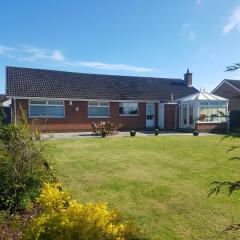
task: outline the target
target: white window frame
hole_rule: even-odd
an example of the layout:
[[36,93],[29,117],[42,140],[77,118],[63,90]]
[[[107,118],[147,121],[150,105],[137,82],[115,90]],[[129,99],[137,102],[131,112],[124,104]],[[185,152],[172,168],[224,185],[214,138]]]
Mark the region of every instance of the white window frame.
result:
[[[120,102],[119,105],[119,112],[119,116],[131,116],[136,117],[134,116],[139,116],[139,103],[137,102]],[[120,105],[123,104],[133,104],[131,103],[137,104],[137,114],[121,114],[120,112],[120,108],[121,106]]]
[[[29,114],[29,118],[54,118],[52,119],[57,118],[65,118],[65,101],[56,99],[43,100],[33,99],[31,100],[29,100],[29,105],[28,103],[29,107],[28,106]],[[31,116],[31,112],[30,110],[31,106],[60,106],[62,107],[63,105],[64,111],[64,116]],[[63,103],[61,104],[50,104],[48,103],[52,101],[58,101]],[[37,103],[35,104],[30,102],[35,102],[33,101],[40,102],[45,102],[45,104]]]
[[[88,104],[88,118],[109,118],[110,116],[110,106],[109,102],[103,101],[89,101]],[[99,116],[101,115],[95,116],[90,116],[89,113],[89,108],[92,108],[90,107],[99,108],[97,107],[101,108],[99,107],[103,108],[104,107],[108,109],[108,115],[106,116]],[[102,104],[107,104],[104,106],[100,105]]]

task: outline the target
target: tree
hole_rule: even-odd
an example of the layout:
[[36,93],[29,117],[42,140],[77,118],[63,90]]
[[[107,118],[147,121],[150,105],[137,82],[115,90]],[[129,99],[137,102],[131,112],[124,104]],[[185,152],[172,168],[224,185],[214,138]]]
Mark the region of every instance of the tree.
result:
[[[240,180],[236,180],[238,181],[229,182],[231,181],[215,181],[210,185],[214,186],[209,190],[209,192],[208,196],[214,195],[218,195],[222,190],[223,189],[227,189],[229,195],[230,195],[234,192],[240,190]],[[225,228],[224,232],[232,231],[236,231],[240,230],[240,223],[236,224],[234,224],[229,226]],[[232,72],[237,70],[240,69],[240,63],[236,63],[231,66],[226,66],[226,72]],[[240,149],[240,145],[236,145],[231,147],[227,150],[227,152],[231,152]],[[240,157],[236,156],[229,159],[230,160],[240,160]],[[232,136],[232,138],[239,138],[239,136]],[[229,136],[227,136],[222,139],[226,138],[229,138]]]
[[240,63],[234,63],[234,64],[230,66],[226,66],[226,68],[225,72],[232,72],[237,70],[240,69]]

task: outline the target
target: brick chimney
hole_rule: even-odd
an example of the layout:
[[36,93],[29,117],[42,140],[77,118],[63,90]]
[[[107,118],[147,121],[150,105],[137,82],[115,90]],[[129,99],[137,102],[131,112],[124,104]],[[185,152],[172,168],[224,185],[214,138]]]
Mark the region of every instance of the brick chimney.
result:
[[184,74],[184,81],[186,86],[191,87],[192,87],[192,73],[189,72],[189,69],[187,69],[187,73]]

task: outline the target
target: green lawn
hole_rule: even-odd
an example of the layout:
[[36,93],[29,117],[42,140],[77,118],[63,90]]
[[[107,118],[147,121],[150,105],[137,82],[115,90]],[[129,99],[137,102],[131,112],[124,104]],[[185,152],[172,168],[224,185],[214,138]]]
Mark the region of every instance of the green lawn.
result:
[[240,222],[240,193],[236,193],[229,197],[224,193],[216,197],[207,198],[207,193],[211,182],[215,180],[233,180],[240,179],[240,162],[227,160],[233,153],[226,153],[227,149],[238,140],[225,140],[220,143],[221,137],[163,136],[153,137],[140,137],[104,138],[49,141],[49,150],[55,163],[54,167],[65,188],[71,191],[76,198],[83,202],[92,201],[108,202],[110,207],[120,209],[125,216],[135,219],[138,225],[142,227],[150,239],[181,239],[185,240],[190,239],[206,240],[211,239],[239,239],[240,235],[234,234],[230,235],[220,234],[226,225]]

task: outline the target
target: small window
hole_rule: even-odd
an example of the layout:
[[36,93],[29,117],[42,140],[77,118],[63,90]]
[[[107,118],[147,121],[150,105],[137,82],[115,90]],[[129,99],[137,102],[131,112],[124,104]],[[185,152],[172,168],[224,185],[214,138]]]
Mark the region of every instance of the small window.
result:
[[127,102],[123,103],[119,103],[119,111],[120,115],[131,116],[138,115],[138,103],[134,102]]
[[109,103],[107,102],[88,102],[88,116],[91,117],[95,118],[100,117],[98,118],[105,117],[109,117]]
[[88,102],[88,106],[99,106],[98,103],[99,102]]
[[99,106],[103,106],[108,107],[108,103],[106,102],[101,102],[100,101]]
[[203,106],[207,106],[208,104],[208,102],[200,102],[200,105]]
[[47,103],[47,101],[35,100],[31,100],[30,103],[32,105],[46,105]]
[[48,101],[48,105],[63,105],[63,101],[51,100],[52,101]]
[[227,106],[227,102],[218,102],[218,106],[224,106],[222,107]]

